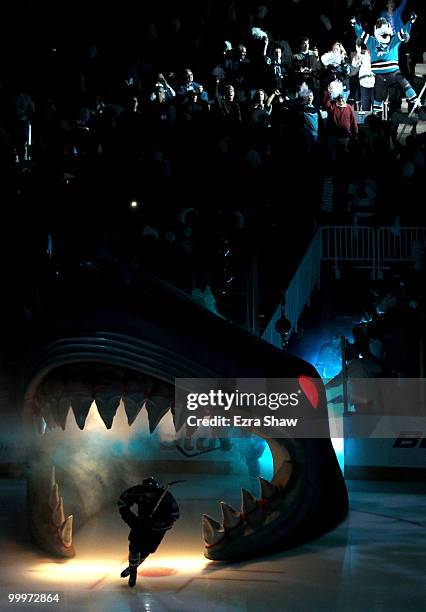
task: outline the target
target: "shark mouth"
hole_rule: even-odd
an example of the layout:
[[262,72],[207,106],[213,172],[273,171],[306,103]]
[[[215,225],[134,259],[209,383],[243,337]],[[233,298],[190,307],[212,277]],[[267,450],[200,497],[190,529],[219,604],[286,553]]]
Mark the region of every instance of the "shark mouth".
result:
[[[103,451],[102,433],[89,433],[94,418],[106,432],[112,431],[117,420],[136,430],[142,414],[152,434],[164,417],[174,419],[174,378],[179,377],[313,377],[318,379],[319,410],[326,414],[325,394],[314,369],[302,360],[284,354],[204,310],[178,291],[150,277],[143,280],[144,291],[131,294],[125,309],[113,301],[105,308],[105,295],[101,305],[83,309],[74,304],[67,313],[64,305],[54,311],[62,314],[54,320],[49,314],[39,326],[28,349],[22,371],[21,389],[25,427],[30,433],[28,441],[27,509],[31,534],[35,544],[53,556],[74,557],[73,532],[128,486],[132,486],[143,477],[134,466],[114,467],[117,457]],[[271,482],[259,478],[259,496],[255,497],[248,490],[241,489],[241,508],[234,508],[220,500],[221,520],[205,515],[201,518],[206,557],[213,560],[236,560],[298,545],[334,527],[346,516],[348,509],[347,491],[330,439],[271,439],[265,439],[273,456],[274,474]],[[175,314],[164,319],[164,304]]]

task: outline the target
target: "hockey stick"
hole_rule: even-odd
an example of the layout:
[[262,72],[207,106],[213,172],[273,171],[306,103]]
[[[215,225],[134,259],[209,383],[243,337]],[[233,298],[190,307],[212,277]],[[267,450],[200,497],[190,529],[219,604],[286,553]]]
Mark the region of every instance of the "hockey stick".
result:
[[150,518],[152,518],[162,501],[168,491],[169,487],[174,484],[185,482],[187,481],[185,480],[175,480],[177,481],[172,481],[167,484],[165,488],[153,510],[150,515]]

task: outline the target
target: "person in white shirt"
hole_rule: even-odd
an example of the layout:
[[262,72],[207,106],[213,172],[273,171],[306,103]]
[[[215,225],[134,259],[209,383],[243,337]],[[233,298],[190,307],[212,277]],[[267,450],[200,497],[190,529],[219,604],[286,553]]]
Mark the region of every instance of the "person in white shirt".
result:
[[361,107],[363,111],[372,111],[374,100],[374,95],[375,77],[371,68],[371,58],[369,50],[358,40],[356,47],[356,52],[352,60],[352,67],[358,71],[358,75],[361,95]]

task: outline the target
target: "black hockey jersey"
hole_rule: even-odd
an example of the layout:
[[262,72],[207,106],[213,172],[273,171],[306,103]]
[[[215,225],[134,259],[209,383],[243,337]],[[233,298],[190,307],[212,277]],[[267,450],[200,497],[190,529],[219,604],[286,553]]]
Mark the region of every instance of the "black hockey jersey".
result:
[[[118,501],[118,506],[121,516],[131,529],[144,528],[156,531],[165,531],[171,528],[173,524],[179,517],[179,508],[177,503],[172,494],[168,490],[162,499],[157,509],[153,512],[165,489],[161,487],[155,488],[147,487],[142,484],[130,488],[123,492]],[[131,508],[135,503],[137,506],[137,516],[132,512]]]

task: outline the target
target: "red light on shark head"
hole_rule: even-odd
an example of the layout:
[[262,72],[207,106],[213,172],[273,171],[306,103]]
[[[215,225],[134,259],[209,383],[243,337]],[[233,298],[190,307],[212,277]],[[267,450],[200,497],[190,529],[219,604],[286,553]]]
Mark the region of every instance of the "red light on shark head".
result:
[[300,387],[312,406],[315,410],[318,408],[319,400],[319,395],[317,387],[313,379],[307,376],[302,375],[298,379]]

